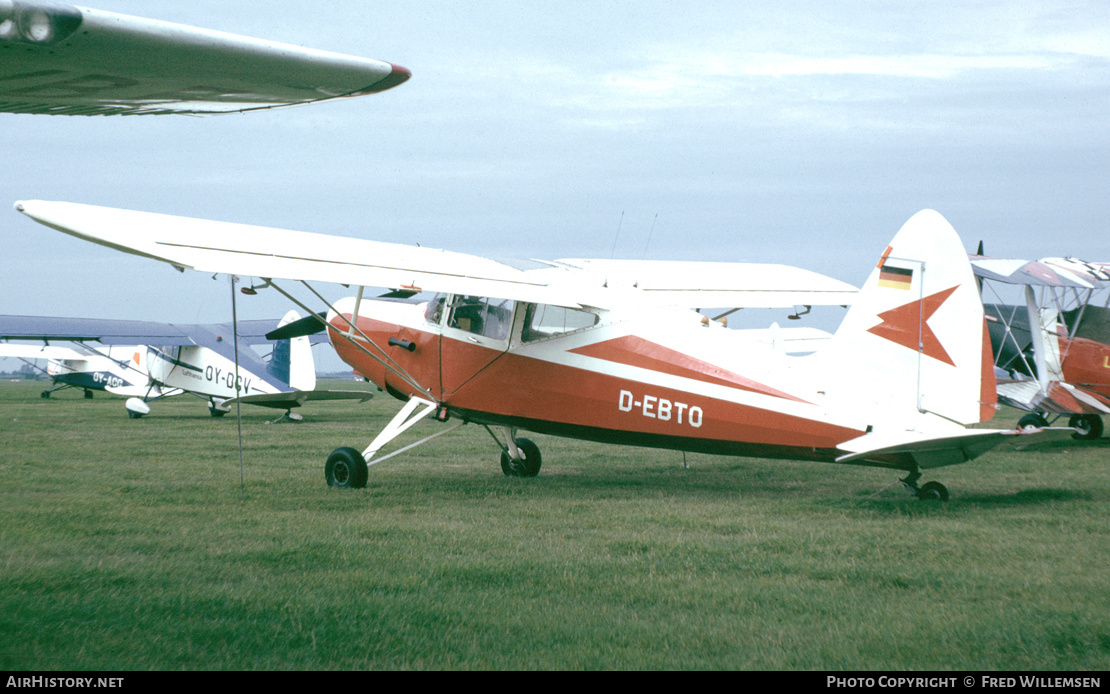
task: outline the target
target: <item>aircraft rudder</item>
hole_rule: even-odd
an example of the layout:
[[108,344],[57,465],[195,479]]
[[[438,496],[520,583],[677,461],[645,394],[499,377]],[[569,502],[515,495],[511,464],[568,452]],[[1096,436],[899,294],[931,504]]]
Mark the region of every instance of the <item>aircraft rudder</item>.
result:
[[[275,341],[272,356],[266,370],[272,375],[296,390],[309,391],[314,390],[316,385],[315,365],[309,338],[304,336]],[[279,323],[277,327],[282,327],[300,319],[296,311],[289,311]]]
[[965,424],[987,420],[995,412],[993,362],[976,280],[959,236],[943,216],[932,210],[923,210],[906,222],[881,254],[835,336],[841,358],[855,366],[847,370],[841,388],[857,390],[861,406],[870,405],[893,415],[910,409],[931,413]]

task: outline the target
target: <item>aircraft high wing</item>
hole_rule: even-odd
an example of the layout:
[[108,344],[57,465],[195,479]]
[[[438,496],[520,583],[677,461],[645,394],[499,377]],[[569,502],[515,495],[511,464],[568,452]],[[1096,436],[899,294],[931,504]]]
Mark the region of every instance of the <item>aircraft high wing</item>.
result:
[[[69,389],[82,389],[85,398],[92,398],[95,391],[110,391],[116,395],[154,399],[179,394],[181,390],[163,391],[159,385],[152,383],[142,364],[148,349],[146,345],[107,345],[91,346],[76,342],[73,347],[0,342],[0,357],[16,358],[36,368],[51,379],[53,387],[40,393],[43,398],[50,398],[54,392]],[[42,359],[47,362],[45,368],[37,365]]]
[[[881,256],[862,290],[793,267],[714,263],[647,263],[581,260],[500,262],[446,251],[66,203],[31,201],[16,203],[16,209],[47,226],[89,241],[189,269],[254,276],[296,302],[277,280],[320,281],[356,285],[357,295],[331,304],[325,319],[312,317],[292,326],[312,333],[324,324],[341,359],[407,405],[365,450],[341,447],[328,456],[324,475],[331,486],[365,486],[368,467],[410,447],[376,458],[388,441],[426,417],[485,426],[501,447],[501,470],[507,475],[535,476],[541,467],[540,449],[517,429],[597,441],[712,453],[870,465],[906,471],[905,486],[922,498],[948,498],[940,483],[917,484],[924,470],[967,461],[1004,442],[1023,439],[1023,430],[972,429],[968,426],[991,419],[996,407],[994,370],[977,283],[957,234],[940,214],[926,210],[909,219]],[[814,354],[797,355],[785,348],[788,330],[731,330],[695,312],[694,307],[815,305],[852,303],[842,325]],[[417,302],[365,297],[365,286],[432,296]]]
[[[0,316],[0,339],[43,342],[47,347],[25,344],[0,344],[0,355],[51,359],[55,380],[89,390],[98,389],[129,397],[126,403],[128,414],[134,419],[150,413],[148,402],[184,392],[206,399],[213,417],[225,415],[237,398],[244,403],[286,410],[286,417],[301,419],[290,411],[309,400],[336,399],[368,400],[370,392],[316,390],[316,377],[310,342],[322,341],[304,336],[274,340],[265,335],[299,319],[293,310],[280,321],[242,321],[236,325],[178,325],[158,322],[21,316]],[[272,352],[265,360],[250,348],[254,345],[268,345]],[[72,348],[50,344],[58,342],[74,343]],[[236,328],[239,347],[237,355],[234,345]]]
[[64,115],[101,115],[200,114],[251,110],[378,93],[403,83],[412,75],[407,69],[390,63],[182,25],[80,7],[27,0],[0,0],[0,112]]
[[999,380],[998,394],[1005,403],[1031,412],[1021,420],[1023,425],[1038,427],[1064,414],[1080,439],[1099,439],[1103,432],[1102,416],[1110,413],[1110,263],[1088,262],[1071,258],[1048,258],[1036,261],[984,257],[979,255],[971,257],[974,271],[981,283],[996,366],[1007,377]]

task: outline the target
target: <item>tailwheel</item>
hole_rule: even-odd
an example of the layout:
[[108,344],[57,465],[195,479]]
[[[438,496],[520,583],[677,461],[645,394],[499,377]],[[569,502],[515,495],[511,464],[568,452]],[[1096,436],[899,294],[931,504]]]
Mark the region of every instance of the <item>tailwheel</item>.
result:
[[917,490],[916,495],[918,499],[924,500],[949,501],[949,493],[946,487],[941,483],[934,481],[930,481],[923,485]]
[[87,399],[93,399],[94,396],[92,391],[88,390],[84,390],[84,398]]
[[1088,414],[1070,416],[1068,425],[1076,430],[1071,437],[1078,440],[1096,440],[1102,437],[1103,431],[1103,423],[1101,419],[1098,415]]
[[917,483],[921,476],[920,471],[914,471],[901,480],[914,496],[921,500],[949,501],[949,493],[946,487],[942,484],[935,481],[931,481],[919,486]]
[[362,488],[366,486],[368,478],[368,467],[360,451],[350,447],[342,447],[335,450],[329,455],[325,467],[325,477],[329,486],[340,488]]
[[1040,429],[1048,426],[1048,423],[1045,417],[1037,413],[1031,413],[1022,417],[1018,422],[1018,429]]
[[541,469],[541,455],[537,445],[527,438],[516,438],[514,441],[520,458],[513,459],[508,449],[503,449],[501,456],[501,467],[505,476],[536,477]]

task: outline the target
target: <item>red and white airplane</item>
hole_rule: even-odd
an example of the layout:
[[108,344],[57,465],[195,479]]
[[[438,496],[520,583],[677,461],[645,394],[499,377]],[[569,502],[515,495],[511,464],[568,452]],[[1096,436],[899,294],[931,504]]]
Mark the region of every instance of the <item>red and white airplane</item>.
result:
[[[722,454],[877,466],[907,472],[903,482],[919,497],[947,499],[948,491],[938,482],[918,484],[924,470],[968,461],[1001,443],[1023,438],[1020,430],[969,428],[994,416],[996,401],[992,354],[975,277],[957,234],[940,214],[926,210],[915,215],[897,233],[860,291],[835,280],[787,266],[722,263],[580,260],[501,262],[442,250],[60,202],[25,201],[15,208],[46,226],[106,246],[199,271],[256,276],[295,301],[277,279],[359,286],[358,295],[329,305],[326,320],[334,348],[354,369],[407,404],[367,449],[339,448],[326,459],[325,476],[332,486],[362,487],[381,447],[424,417],[485,426],[500,444],[504,474],[532,476],[540,470],[540,451],[518,429],[603,442]],[[852,303],[839,329],[811,354],[794,354],[789,329],[731,330],[696,312],[699,307],[778,307]],[[365,297],[365,286],[433,294],[421,304]]]

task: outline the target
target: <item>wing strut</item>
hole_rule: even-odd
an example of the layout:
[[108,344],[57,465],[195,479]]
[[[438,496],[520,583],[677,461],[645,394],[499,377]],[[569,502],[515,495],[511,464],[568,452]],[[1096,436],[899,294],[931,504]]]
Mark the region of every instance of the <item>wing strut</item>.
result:
[[[350,320],[345,317],[328,301],[306,282],[302,280],[301,284],[314,294],[328,309],[337,314],[348,326],[348,331],[337,334],[376,362],[395,374],[427,399],[432,401],[436,399],[407,372],[388,356],[389,355],[364,333]],[[310,314],[314,313],[310,308],[277,285],[271,278],[262,278],[284,296]],[[362,342],[372,346],[377,353],[372,352]],[[362,340],[355,340],[356,333]],[[362,287],[358,295],[361,297]]]

